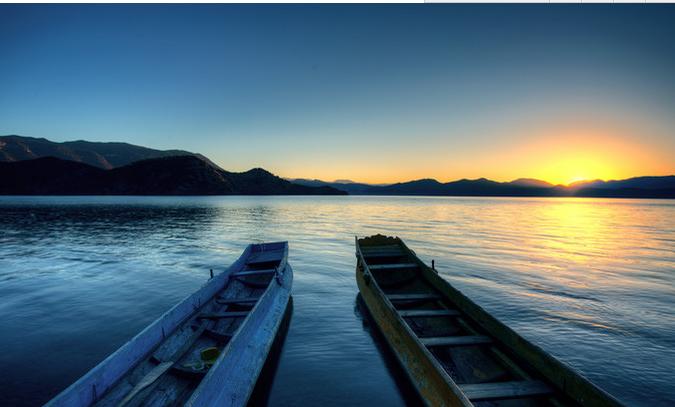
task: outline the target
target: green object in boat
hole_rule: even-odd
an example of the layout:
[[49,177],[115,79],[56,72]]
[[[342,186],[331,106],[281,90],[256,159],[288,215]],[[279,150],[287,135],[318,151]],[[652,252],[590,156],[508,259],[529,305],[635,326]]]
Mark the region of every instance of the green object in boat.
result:
[[220,353],[219,349],[216,347],[209,347],[201,350],[201,358],[204,363],[208,365],[211,365],[215,363]]

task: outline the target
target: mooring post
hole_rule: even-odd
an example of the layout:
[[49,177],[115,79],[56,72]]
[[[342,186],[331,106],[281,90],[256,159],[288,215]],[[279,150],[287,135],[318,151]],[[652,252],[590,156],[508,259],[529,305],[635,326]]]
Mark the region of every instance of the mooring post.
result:
[[435,269],[435,262],[432,258],[431,267],[434,271]]

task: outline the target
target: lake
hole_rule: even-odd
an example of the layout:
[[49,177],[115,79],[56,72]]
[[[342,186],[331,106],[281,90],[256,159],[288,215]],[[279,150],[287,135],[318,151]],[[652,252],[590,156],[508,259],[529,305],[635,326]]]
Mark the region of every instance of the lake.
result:
[[0,197],[0,405],[37,405],[44,403],[110,354],[164,312],[207,281],[210,269],[222,272],[250,242],[288,240],[294,274],[293,309],[288,332],[262,399],[275,406],[308,405],[402,405],[415,403],[398,367],[358,307],[355,277],[354,237],[379,233],[399,236],[425,261],[435,260],[438,271],[450,282],[519,333],[573,367],[628,405],[656,406],[675,405],[675,201],[568,198],[346,197]]

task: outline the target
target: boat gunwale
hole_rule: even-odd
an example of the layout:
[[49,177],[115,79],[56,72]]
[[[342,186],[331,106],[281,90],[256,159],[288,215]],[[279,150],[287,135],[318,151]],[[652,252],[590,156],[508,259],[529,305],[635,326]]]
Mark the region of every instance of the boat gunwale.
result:
[[[221,290],[225,289],[230,280],[231,274],[246,267],[246,261],[254,252],[254,248],[259,246],[283,244],[285,256],[281,259],[286,260],[288,242],[270,242],[258,244],[248,244],[240,256],[224,270],[210,279],[198,289],[181,300],[122,345],[73,383],[56,395],[46,403],[44,407],[59,406],[88,406],[96,403],[135,367],[144,360],[161,342],[165,340],[177,329],[186,322],[204,305],[214,298]],[[113,368],[115,373],[110,373]]]
[[[565,364],[538,346],[524,338],[515,331],[497,319],[439,275],[437,271],[424,263],[413,250],[408,247],[403,240],[397,237],[393,237],[403,249],[404,253],[413,257],[421,269],[421,276],[433,287],[438,290],[471,320],[483,329],[494,339],[496,343],[510,350],[519,358],[529,364],[558,391],[581,405],[624,406],[616,398],[599,387],[573,368]],[[393,305],[375,281],[380,294],[387,304]],[[417,337],[400,315],[396,312],[398,319],[403,322],[413,336]],[[356,237],[357,253],[361,254],[358,236]],[[450,378],[451,382],[460,387]],[[367,264],[362,256],[362,262]],[[570,387],[578,387],[576,390]]]

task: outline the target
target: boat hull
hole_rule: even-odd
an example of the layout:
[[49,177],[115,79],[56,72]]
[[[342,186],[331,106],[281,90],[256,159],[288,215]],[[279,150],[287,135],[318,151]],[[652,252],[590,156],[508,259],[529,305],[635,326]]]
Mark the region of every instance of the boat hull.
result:
[[364,269],[357,265],[356,278],[361,296],[365,303],[371,316],[411,382],[426,405],[435,406],[470,406],[471,404],[449,384],[447,374],[425,353],[425,349],[417,344],[414,336],[409,333],[407,327],[397,317],[396,312],[391,305],[383,301],[383,294],[376,284],[372,284],[372,279],[364,277]]
[[551,405],[621,406],[617,400],[540,348],[526,340],[484,310],[442,278],[435,270],[425,264],[398,238],[378,235],[356,240],[356,278],[360,293],[369,313],[424,403],[435,406],[469,406],[486,403],[498,405]]
[[225,356],[212,367],[199,388],[188,401],[185,405],[193,407],[202,406],[245,406],[249,399],[279,330],[289,303],[293,274],[291,266],[287,265],[280,284],[272,283],[267,292],[261,299],[247,322],[229,344],[230,348],[224,351]]
[[[224,271],[210,279],[205,285],[172,308],[99,364],[49,402],[46,406],[141,405],[188,404],[194,406],[215,405],[244,406],[249,398],[281,324],[290,299],[294,271],[287,262],[288,246],[286,242],[249,245],[238,259]],[[212,342],[219,347],[219,355],[209,370],[186,371],[186,361],[193,360]],[[163,395],[172,393],[165,388],[172,383],[187,384],[170,397]],[[161,379],[170,376],[162,385],[161,396],[152,395]],[[245,302],[251,305],[240,308]]]

